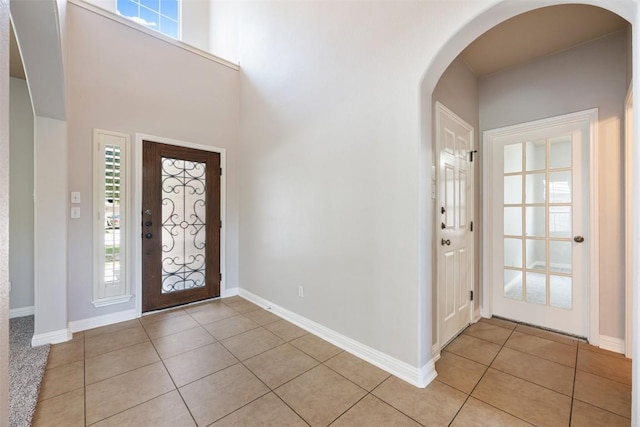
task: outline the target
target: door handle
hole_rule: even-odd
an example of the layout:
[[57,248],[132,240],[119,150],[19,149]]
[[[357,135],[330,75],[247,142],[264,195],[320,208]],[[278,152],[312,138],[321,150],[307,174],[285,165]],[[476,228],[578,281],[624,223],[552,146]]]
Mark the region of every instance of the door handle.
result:
[[441,240],[441,245],[444,246],[449,246],[451,243],[450,239],[446,239],[446,241],[443,237]]
[[146,239],[151,239],[152,237],[152,233],[147,233],[145,236]]
[[583,240],[585,240],[583,236],[578,235],[573,238],[573,240],[577,243],[581,243],[585,241]]
[[446,212],[446,209],[443,207],[442,206],[440,211],[442,215],[443,214]]

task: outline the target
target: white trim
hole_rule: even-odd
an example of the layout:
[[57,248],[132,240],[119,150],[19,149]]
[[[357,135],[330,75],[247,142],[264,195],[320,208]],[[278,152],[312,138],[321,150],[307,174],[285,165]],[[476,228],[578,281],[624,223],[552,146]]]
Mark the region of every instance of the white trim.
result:
[[69,322],[69,330],[72,332],[78,332],[109,325],[137,318],[135,309],[132,309],[105,315],[97,316],[76,321]]
[[92,301],[92,305],[97,308],[102,307],[119,304],[126,303],[130,301],[133,296],[131,293],[127,295],[118,296],[107,298],[103,298]]
[[31,342],[32,347],[34,347],[49,344],[55,344],[64,342],[68,341],[72,338],[72,334],[71,329],[67,328],[42,334],[34,335]]
[[30,316],[35,314],[35,306],[24,306],[26,307],[14,308],[9,310],[9,318],[16,318],[21,317]]
[[473,318],[472,323],[476,323],[484,316],[482,316],[480,307],[476,309],[473,314]]
[[227,298],[240,295],[239,294],[239,287],[233,287],[235,288],[231,288],[225,289],[223,292],[221,289],[221,293],[220,298]]
[[625,239],[625,339],[625,355],[630,358],[632,356],[633,338],[633,223],[633,142],[633,83],[631,81],[625,101],[625,149],[624,153],[625,185],[625,229],[624,233]]
[[[135,133],[133,152],[133,195],[132,212],[142,212],[142,188],[143,156],[142,152],[143,140],[147,140],[170,145],[195,149],[203,151],[220,153],[220,165],[222,172],[220,179],[220,218],[222,225],[220,232],[220,272],[222,276],[220,284],[220,296],[235,296],[232,290],[228,295],[226,287],[226,237],[227,233],[226,208],[226,179],[227,175],[226,158],[226,149],[222,148],[177,140],[140,133]],[[142,312],[142,243],[139,237],[142,233],[142,226],[141,221],[132,218],[132,224],[130,237],[132,242],[131,248],[133,252],[131,269],[132,287],[136,296],[136,316],[141,318]]]
[[589,263],[588,268],[589,286],[587,310],[588,310],[587,322],[589,343],[598,347],[600,338],[599,328],[599,245],[598,182],[598,108],[582,111],[510,126],[489,130],[483,132],[483,192],[485,199],[483,207],[483,245],[482,257],[483,273],[483,297],[481,310],[483,317],[491,317],[493,313],[492,300],[492,269],[490,264],[493,251],[493,239],[489,238],[491,231],[491,212],[493,205],[493,197],[489,187],[493,181],[493,171],[490,166],[492,150],[489,149],[494,139],[553,126],[557,126],[587,121],[589,125],[589,154],[588,165],[589,187],[588,193],[589,203]]
[[174,39],[157,31],[149,29],[138,23],[97,6],[82,0],[68,0],[69,3],[131,28],[156,38],[164,42],[168,43],[212,61],[237,71],[240,69],[239,65],[197,48],[182,41]]
[[240,289],[239,295],[256,304],[272,312],[282,318],[289,321],[315,335],[368,362],[417,387],[424,388],[436,378],[435,363],[433,359],[429,361],[421,368],[417,368],[343,335],[326,327],[277,305],[244,289]]
[[598,129],[598,108],[582,112],[589,115],[590,127],[589,177],[589,194],[590,248],[589,283],[590,290],[589,297],[590,304],[589,323],[589,331],[588,335],[589,341],[592,345],[599,345],[600,333],[600,299],[599,252],[600,248],[599,239],[599,211],[598,160],[599,152]]
[[611,351],[616,353],[625,354],[625,341],[622,339],[601,335],[599,337],[600,344],[599,348],[606,350]]
[[[132,211],[130,207],[130,176],[131,172],[130,161],[130,135],[123,133],[94,128],[93,133],[93,208],[96,215],[92,218],[93,224],[93,297],[92,304],[96,307],[100,307],[129,301],[131,293],[130,259],[130,252],[132,237],[129,232],[129,224],[132,217]],[[119,228],[120,242],[120,280],[116,285],[105,282],[105,216],[105,175],[106,171],[105,160],[105,145],[116,146],[120,147],[120,204],[119,208],[120,222]],[[129,298],[125,300],[128,294]]]
[[438,342],[437,342],[433,344],[431,349],[431,353],[433,361],[435,364],[441,357],[441,350],[440,346]]

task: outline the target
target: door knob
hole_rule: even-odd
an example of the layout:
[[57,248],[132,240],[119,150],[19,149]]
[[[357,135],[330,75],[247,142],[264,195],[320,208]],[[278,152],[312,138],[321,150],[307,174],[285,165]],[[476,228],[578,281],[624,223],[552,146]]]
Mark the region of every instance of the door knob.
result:
[[448,247],[451,243],[450,239],[446,239],[446,241],[443,237],[441,240],[441,245],[443,246],[447,245]]
[[575,242],[580,243],[584,242],[584,237],[579,235],[578,235],[573,238],[573,239]]
[[152,233],[148,233],[144,236],[148,239],[151,239],[152,237]]
[[146,226],[148,227],[152,225],[152,222],[150,221],[146,221],[145,223],[145,227]]

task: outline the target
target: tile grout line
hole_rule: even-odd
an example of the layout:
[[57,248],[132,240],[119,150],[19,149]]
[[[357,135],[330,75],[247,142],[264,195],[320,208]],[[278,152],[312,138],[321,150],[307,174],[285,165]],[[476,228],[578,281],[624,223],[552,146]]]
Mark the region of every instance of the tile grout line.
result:
[[[504,343],[493,358],[490,364],[486,366],[486,368],[472,389],[468,394],[461,406],[460,406],[451,420],[448,425],[450,426],[454,421],[460,413],[463,407],[464,407],[471,397],[471,395],[478,385],[482,380],[488,371],[491,364],[495,358],[504,347]],[[463,334],[470,326],[469,324],[459,335],[454,338],[454,340]],[[508,339],[513,333],[513,329],[505,341],[505,344]],[[447,348],[446,348],[441,350],[443,351]],[[471,360],[470,358],[466,360]],[[496,324],[495,326],[499,327]],[[477,363],[477,361],[473,361]],[[477,338],[480,339],[482,338]]]
[[575,363],[575,367],[573,371],[573,380],[572,387],[571,402],[569,414],[569,425],[571,425],[571,423],[573,415],[573,409],[575,397],[575,392],[576,380],[578,368],[579,347],[579,343],[576,348]]
[[[509,335],[504,342],[500,347],[500,350],[496,354],[489,365],[485,365],[486,368],[482,375],[476,383],[471,391],[467,396],[467,397],[454,416],[449,424],[449,426],[453,423],[459,414],[462,409],[466,404],[472,396],[471,396],[484,377],[499,354],[505,346],[510,337],[513,335],[517,326],[510,330],[511,331]],[[532,424],[525,420],[513,414],[495,406],[476,397],[472,397],[475,399],[496,409],[528,424]],[[492,324],[493,326],[500,327],[504,329],[508,329],[498,325]],[[463,331],[458,335],[462,335]],[[491,341],[484,340],[484,341],[491,342]],[[466,359],[472,361],[472,359]],[[475,361],[473,362],[480,363]]]
[[[179,387],[178,387],[165,364],[164,360],[159,353],[155,345],[149,336],[147,332],[143,327],[144,331],[152,345],[162,365],[173,384],[175,389],[188,412],[196,427],[198,424],[191,410],[184,399],[180,391]],[[160,396],[157,396],[149,400],[150,401]],[[189,315],[189,313],[186,314]],[[145,403],[147,402],[142,402]]]

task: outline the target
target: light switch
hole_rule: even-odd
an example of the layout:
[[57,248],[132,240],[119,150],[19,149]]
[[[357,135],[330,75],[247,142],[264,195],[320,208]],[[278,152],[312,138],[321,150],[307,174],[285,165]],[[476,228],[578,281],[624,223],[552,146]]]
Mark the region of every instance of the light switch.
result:
[[81,203],[81,201],[80,192],[71,192],[71,203],[73,204],[77,204]]
[[76,219],[80,218],[80,207],[72,207],[71,210],[71,217],[72,219]]

